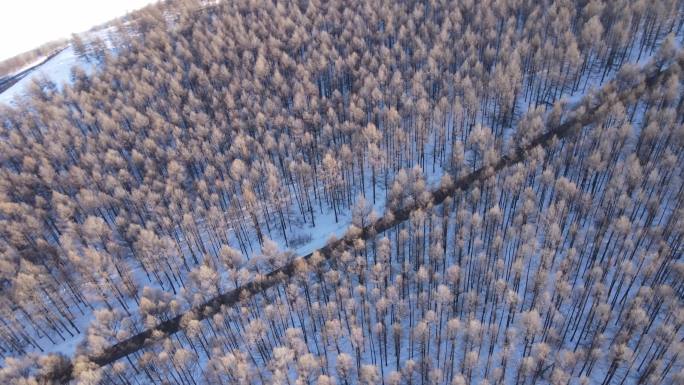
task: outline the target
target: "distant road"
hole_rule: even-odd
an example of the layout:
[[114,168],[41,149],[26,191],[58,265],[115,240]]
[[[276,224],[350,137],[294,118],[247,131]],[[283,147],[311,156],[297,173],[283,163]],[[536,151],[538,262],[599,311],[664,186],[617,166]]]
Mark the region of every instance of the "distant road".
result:
[[48,61],[68,47],[66,46],[62,48],[55,51],[46,57],[43,61],[16,74],[10,76],[0,77],[0,94],[10,88],[20,80]]

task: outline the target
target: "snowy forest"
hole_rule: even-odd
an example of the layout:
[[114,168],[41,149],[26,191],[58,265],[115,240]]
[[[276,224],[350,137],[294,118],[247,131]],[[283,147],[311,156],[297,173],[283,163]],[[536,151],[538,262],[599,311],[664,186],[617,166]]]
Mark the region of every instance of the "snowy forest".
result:
[[106,39],[73,37],[70,46],[96,69],[90,74],[74,66],[68,85],[39,80],[10,104],[0,104],[0,384],[204,385],[213,384],[350,385],[354,384],[563,385],[684,384],[684,78],[684,0],[469,0],[379,1],[165,0],[116,21]]

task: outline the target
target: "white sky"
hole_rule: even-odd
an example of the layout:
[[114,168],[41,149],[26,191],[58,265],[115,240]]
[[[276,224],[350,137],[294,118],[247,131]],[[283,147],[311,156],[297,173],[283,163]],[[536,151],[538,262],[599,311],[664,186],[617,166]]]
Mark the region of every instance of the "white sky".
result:
[[153,2],[155,0],[0,0],[0,60],[5,59],[37,47],[46,42],[69,36],[73,33],[82,32],[131,11]]

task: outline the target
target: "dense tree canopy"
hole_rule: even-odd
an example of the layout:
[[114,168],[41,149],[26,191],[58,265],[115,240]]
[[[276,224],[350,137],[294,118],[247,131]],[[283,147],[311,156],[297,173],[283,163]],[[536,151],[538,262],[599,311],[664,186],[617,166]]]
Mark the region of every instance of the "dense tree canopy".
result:
[[[0,378],[7,383],[29,383],[68,371],[77,383],[138,384],[265,383],[332,384],[675,383],[684,379],[683,334],[684,130],[680,45],[684,3],[676,0],[556,0],[283,2],[228,0],[212,4],[175,0],[146,8],[117,25],[112,51],[99,39],[73,41],[83,55],[99,64],[92,77],[75,68],[71,86],[35,85],[28,96],[0,109],[0,355],[5,360]],[[138,350],[110,363],[91,359],[147,330]],[[256,289],[233,306],[207,306],[222,294],[249,284]],[[346,229],[344,240],[300,260],[292,250],[311,250],[339,229]],[[47,354],[81,340],[72,358]],[[178,330],[155,328],[175,319]]]

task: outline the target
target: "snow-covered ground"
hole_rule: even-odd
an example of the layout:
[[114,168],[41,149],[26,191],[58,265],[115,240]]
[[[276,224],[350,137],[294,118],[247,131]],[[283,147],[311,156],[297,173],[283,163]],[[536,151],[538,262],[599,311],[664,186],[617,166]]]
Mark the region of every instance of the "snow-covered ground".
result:
[[94,71],[95,65],[77,56],[71,45],[58,54],[32,71],[8,89],[0,94],[0,103],[5,103],[12,104],[15,98],[25,96],[31,83],[35,81],[48,80],[56,85],[61,89],[63,84],[71,82],[71,68],[77,66],[81,68],[87,73],[90,74]]
[[[72,83],[72,67],[80,67],[86,74],[91,75],[96,69],[96,62],[91,60],[89,61],[77,55],[71,44],[56,55],[38,66],[12,86],[0,94],[0,103],[12,104],[15,98],[20,98],[26,95],[31,83],[35,81],[47,80],[53,83],[60,89],[66,84]],[[84,40],[88,41],[92,39],[99,38],[103,40],[109,49],[113,52],[115,51],[110,38],[110,34],[115,32],[115,27],[108,27],[91,31],[84,34]],[[47,56],[42,56],[21,69],[14,72],[11,76],[17,74],[38,64],[45,60]]]

